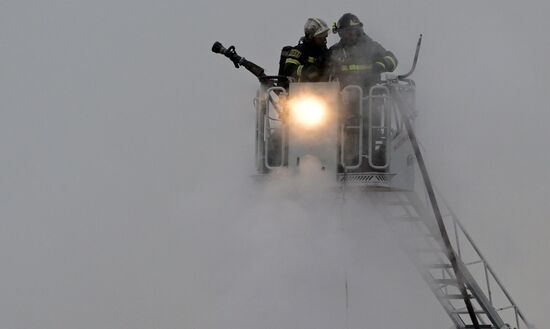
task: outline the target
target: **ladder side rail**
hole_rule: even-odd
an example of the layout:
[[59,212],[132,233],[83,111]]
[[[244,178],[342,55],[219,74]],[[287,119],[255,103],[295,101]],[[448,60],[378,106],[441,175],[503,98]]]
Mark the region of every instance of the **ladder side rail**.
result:
[[[412,127],[411,120],[404,105],[401,101],[399,93],[396,88],[394,88],[395,92],[394,94],[398,107],[404,118],[407,131],[417,160],[418,166],[421,172],[424,182],[425,187],[428,193],[431,205],[434,212],[441,235],[450,260],[455,272],[460,290],[469,313],[470,317],[475,328],[479,329],[479,323],[471,302],[468,297],[462,271],[465,267],[460,265],[462,262],[457,258],[453,249],[443,222],[441,214],[430,179],[428,175],[426,166]],[[488,309],[488,314],[491,318],[491,322],[499,328],[504,324],[498,315],[493,314],[492,310]]]
[[[475,299],[476,299],[493,324],[498,328],[502,328],[504,322],[498,312],[485,295],[484,291],[477,283],[475,279],[467,267],[462,260],[457,258],[456,263],[463,277],[465,283],[470,290]],[[423,206],[423,203],[418,194],[411,192],[405,194],[409,200],[410,204],[414,206],[417,212],[424,214],[424,217],[428,216]],[[427,225],[428,228],[433,231],[434,235],[438,233],[437,228],[432,225]],[[461,232],[465,232],[464,228],[461,226],[459,221],[456,222]],[[443,204],[453,218],[447,203],[443,202]],[[458,280],[459,275],[455,269],[455,274]],[[439,242],[445,247],[443,239]],[[429,205],[425,205],[425,207],[429,207]],[[470,237],[470,242],[473,242]],[[475,263],[480,263],[476,261]]]
[[[520,329],[518,328],[520,328],[519,324],[518,313],[519,315],[518,308],[516,307],[514,307],[516,320],[516,328]],[[524,322],[526,321],[522,318],[522,319]],[[527,324],[526,325],[529,327]]]
[[[436,191],[438,199],[440,199],[445,208],[448,213],[446,217],[450,217],[455,231],[456,247],[460,248],[462,241],[473,249],[476,255],[480,260],[481,263],[487,266],[487,271],[492,277],[495,283],[511,305],[505,309],[515,308],[515,316],[521,319],[526,328],[531,328],[533,327],[528,321],[517,305],[513,300],[511,296],[502,283],[477,246],[470,235],[466,230],[464,226],[438,191]],[[491,296],[491,298],[485,297],[485,292],[480,286],[476,284],[478,294],[483,293],[482,299],[490,304],[493,309],[496,309],[493,303],[492,298],[493,292],[488,284],[487,294]],[[421,205],[424,203],[416,193],[410,193],[405,195],[410,199],[417,199],[417,205]],[[488,276],[483,279],[488,282],[490,279]],[[429,200],[426,200],[426,206],[429,207]],[[460,235],[462,235],[466,238],[460,239]],[[476,264],[480,261],[470,263],[472,264]],[[467,269],[466,264],[463,263],[465,269]],[[469,274],[473,278],[471,274],[468,269]],[[411,204],[413,204],[412,200],[410,200]],[[518,329],[523,328],[518,326]]]
[[[486,272],[491,275],[498,287],[514,308],[517,315],[523,322],[527,328],[532,327],[511,296],[498,277],[495,272],[474,242],[470,234],[466,231],[464,226],[453,211],[444,200],[440,194],[439,197],[443,202],[451,217],[453,222],[460,230],[460,231],[477,255],[482,261],[486,269]],[[491,291],[488,283],[488,292],[492,295]],[[488,274],[486,280],[489,281],[489,277]],[[519,325],[517,328],[520,329]]]
[[489,299],[492,304],[493,302],[491,285],[489,278],[489,273],[486,262],[485,261],[483,265],[484,270],[484,274],[486,279],[486,285]]
[[456,222],[453,221],[453,228],[455,237],[455,241],[457,250],[459,257],[462,257],[461,251],[461,247],[458,233],[457,226]]

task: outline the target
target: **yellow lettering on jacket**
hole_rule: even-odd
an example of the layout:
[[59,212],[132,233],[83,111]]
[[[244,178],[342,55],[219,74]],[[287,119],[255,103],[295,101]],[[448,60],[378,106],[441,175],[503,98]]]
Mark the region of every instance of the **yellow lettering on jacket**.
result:
[[288,56],[291,57],[299,58],[301,56],[301,52],[299,50],[295,49],[291,49]]

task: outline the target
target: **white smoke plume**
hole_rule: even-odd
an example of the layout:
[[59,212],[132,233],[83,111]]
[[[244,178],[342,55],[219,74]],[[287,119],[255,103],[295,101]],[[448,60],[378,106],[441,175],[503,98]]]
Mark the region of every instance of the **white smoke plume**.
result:
[[[0,94],[0,198],[1,328],[320,328],[380,326],[421,328],[451,326],[446,315],[394,244],[380,222],[358,195],[336,193],[321,175],[308,172],[304,179],[262,184],[252,179],[254,122],[252,103],[257,83],[247,71],[234,69],[228,60],[209,51],[214,40],[236,45],[238,53],[275,73],[281,46],[298,42],[305,18],[316,15],[330,22],[351,11],[364,21],[366,32],[399,57],[401,73],[408,70],[418,33],[425,35],[416,74],[419,116],[417,127],[434,180],[461,218],[529,319],[540,326],[550,303],[545,285],[550,265],[548,258],[548,174],[546,77],[550,72],[544,64],[550,53],[546,35],[548,4],[538,0],[526,5],[511,1],[443,3],[434,1],[307,4],[285,1],[267,4],[243,0],[223,3],[130,1],[126,0],[83,2],[6,0],[0,6],[1,55]],[[344,284],[347,276],[349,292],[347,313]]]

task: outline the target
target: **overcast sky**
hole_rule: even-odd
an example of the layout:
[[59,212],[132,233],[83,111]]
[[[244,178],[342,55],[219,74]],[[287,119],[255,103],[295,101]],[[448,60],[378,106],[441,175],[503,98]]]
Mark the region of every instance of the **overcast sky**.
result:
[[[334,22],[345,12],[354,12],[364,23],[366,32],[398,56],[400,73],[409,70],[418,34],[425,35],[416,73],[418,118],[417,129],[434,182],[454,209],[529,320],[542,327],[550,302],[547,278],[550,272],[550,177],[548,85],[550,48],[548,14],[550,7],[547,1],[357,1],[255,2],[248,0],[221,2],[118,0],[75,1],[57,0],[1,0],[0,5],[0,251],[0,328],[344,328],[359,328],[370,324],[419,328],[451,326],[441,307],[373,220],[368,206],[351,197],[345,205],[305,174],[302,182],[266,186],[253,183],[254,96],[258,85],[253,76],[210,51],[213,41],[236,45],[238,53],[275,74],[280,48],[298,42],[306,18],[312,16]],[[341,283],[347,275],[351,283],[351,305],[346,317]]]

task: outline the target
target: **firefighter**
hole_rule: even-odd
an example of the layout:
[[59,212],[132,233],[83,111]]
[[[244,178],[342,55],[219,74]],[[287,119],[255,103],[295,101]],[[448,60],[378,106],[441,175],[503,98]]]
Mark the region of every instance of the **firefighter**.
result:
[[[380,80],[380,73],[394,71],[397,65],[397,60],[392,52],[388,51],[377,42],[372,40],[364,31],[362,22],[354,14],[346,13],[338,21],[332,31],[338,33],[340,41],[329,49],[330,66],[328,70],[332,80],[337,78],[342,88],[348,85],[357,85],[363,88],[364,93],[368,93],[370,87]],[[383,129],[378,128],[371,131],[364,128],[362,140],[362,152],[361,157],[369,158],[369,162],[363,160],[360,171],[384,171],[387,164],[386,146],[387,142]],[[381,100],[373,99],[369,103],[372,108],[363,112],[362,119],[363,127],[380,127],[385,126],[385,116],[380,112],[383,108],[382,104],[375,104]],[[358,124],[359,118],[351,114],[356,112],[362,99],[355,99],[346,106],[346,124]],[[353,132],[345,136],[347,146],[353,150],[358,149],[359,136],[357,132]]]
[[305,82],[314,82],[321,81],[324,77],[324,71],[326,60],[326,55],[328,50],[326,46],[328,34],[330,29],[326,23],[321,18],[308,18],[304,26],[304,35],[300,40],[299,44],[289,49],[284,65],[282,75],[290,77],[296,81]]
[[380,79],[380,73],[385,72],[392,72],[396,67],[398,62],[392,52],[388,51],[377,42],[371,39],[364,31],[362,22],[353,14],[346,12],[338,21],[333,28],[333,32],[338,33],[340,41],[329,48],[330,58],[330,74],[339,80],[342,87],[352,84],[368,87]]

